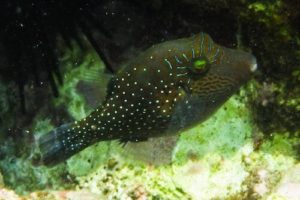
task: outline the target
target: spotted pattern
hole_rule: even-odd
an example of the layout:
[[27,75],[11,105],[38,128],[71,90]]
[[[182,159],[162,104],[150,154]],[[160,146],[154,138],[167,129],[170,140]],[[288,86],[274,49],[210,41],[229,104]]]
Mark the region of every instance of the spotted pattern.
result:
[[[201,113],[193,113],[203,104],[197,104],[198,101],[202,103],[200,98],[209,95],[213,95],[216,93],[221,93],[226,90],[230,91],[234,86],[238,84],[233,77],[224,77],[220,74],[214,75],[214,68],[218,72],[218,67],[227,62],[228,58],[225,54],[224,48],[214,43],[208,34],[200,33],[200,34],[187,38],[162,43],[155,45],[147,50],[119,71],[116,75],[110,82],[108,86],[108,93],[105,102],[88,116],[81,120],[62,128],[58,128],[54,133],[57,149],[62,149],[63,153],[68,157],[88,146],[98,141],[118,139],[124,142],[131,141],[141,141],[151,137],[163,136],[170,128],[174,133],[190,125],[188,122],[182,123],[180,120],[184,118],[184,114],[191,115],[201,115]],[[204,59],[208,62],[207,69],[198,73],[194,73],[193,69],[193,63],[200,59]],[[52,158],[62,151],[58,151],[48,155],[47,159]],[[179,110],[184,110],[185,113],[178,114]],[[176,124],[184,124],[179,126]],[[210,106],[217,106],[218,104]]]

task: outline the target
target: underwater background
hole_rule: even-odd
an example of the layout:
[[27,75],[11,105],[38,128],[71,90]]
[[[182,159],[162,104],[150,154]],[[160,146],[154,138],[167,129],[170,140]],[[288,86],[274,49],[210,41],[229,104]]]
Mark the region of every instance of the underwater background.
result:
[[[164,199],[300,199],[300,47],[300,1],[269,0],[263,1],[227,0],[180,0],[176,1],[166,0],[131,1],[125,0],[45,1],[32,0],[22,1],[14,0],[0,3],[0,125],[0,199]],[[35,155],[34,139],[65,123],[84,118],[106,98],[106,87],[112,76],[130,60],[154,44],[179,38],[187,37],[200,32],[208,33],[216,43],[231,48],[237,48],[251,53],[257,58],[258,68],[251,80],[236,93],[214,114],[206,121],[180,134],[179,138],[167,137],[123,145],[116,141],[101,142],[87,148],[61,164],[51,167],[35,165],[32,161]]]

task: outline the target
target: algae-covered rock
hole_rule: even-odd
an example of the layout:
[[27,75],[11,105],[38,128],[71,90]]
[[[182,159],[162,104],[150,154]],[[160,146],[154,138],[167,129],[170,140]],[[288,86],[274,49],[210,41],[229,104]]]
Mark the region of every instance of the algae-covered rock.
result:
[[275,195],[281,196],[287,199],[294,200],[300,199],[300,189],[299,191],[300,185],[300,164],[297,164],[297,165],[291,168],[283,177],[276,191],[275,190]]
[[14,191],[6,189],[0,187],[0,199],[3,200],[21,200],[22,198],[16,194],[15,193]]
[[[111,159],[104,162],[89,175],[78,177],[79,184],[79,188],[84,188],[92,191],[100,195],[104,198],[131,198],[136,188],[142,188],[144,195],[150,199],[218,199],[235,198],[239,199],[243,198],[252,197],[259,198],[266,197],[271,193],[276,190],[278,182],[282,177],[295,163],[295,152],[292,147],[297,143],[297,139],[291,139],[279,136],[270,141],[263,143],[260,151],[254,151],[254,143],[251,135],[254,129],[253,123],[249,109],[245,102],[245,98],[234,96],[211,118],[202,124],[182,134],[176,146],[173,156],[173,161],[171,165],[154,166],[138,162],[123,156],[123,151],[115,151],[119,148],[113,148],[109,151]],[[94,151],[93,147],[89,151]]]
[[288,131],[291,134],[298,134],[300,127],[300,119],[299,102],[300,91],[298,85],[300,84],[299,79],[299,74],[300,58],[299,49],[300,45],[299,40],[299,26],[295,26],[295,19],[299,19],[299,12],[294,11],[300,6],[293,1],[287,1],[277,0],[275,1],[257,1],[245,3],[245,7],[240,9],[241,25],[243,28],[244,41],[248,43],[252,50],[259,60],[261,73],[257,79],[259,83],[257,90],[258,95],[254,95],[255,112],[255,117],[258,125],[263,131],[266,136],[270,136],[276,130],[282,132]]

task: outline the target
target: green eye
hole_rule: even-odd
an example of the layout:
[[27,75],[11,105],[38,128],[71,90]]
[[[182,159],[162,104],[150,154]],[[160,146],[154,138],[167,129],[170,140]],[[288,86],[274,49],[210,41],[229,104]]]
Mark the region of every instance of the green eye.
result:
[[194,68],[199,69],[204,69],[207,63],[207,61],[205,60],[198,60],[194,61]]
[[189,67],[190,71],[196,74],[201,74],[205,73],[209,70],[210,66],[209,59],[208,61],[206,57],[199,57],[201,58],[196,58],[196,59],[191,61]]

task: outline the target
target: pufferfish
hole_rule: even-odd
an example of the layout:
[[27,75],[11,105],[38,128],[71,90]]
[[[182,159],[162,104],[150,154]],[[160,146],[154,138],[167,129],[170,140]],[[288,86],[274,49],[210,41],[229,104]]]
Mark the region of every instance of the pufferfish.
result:
[[129,62],[126,66],[120,69],[110,81],[107,87],[107,95],[104,102],[84,119],[63,125],[42,136],[36,140],[41,156],[42,164],[53,165],[65,160],[89,146],[99,141],[118,140],[125,143],[129,141],[134,142],[144,141],[149,138],[167,136],[177,134],[202,122],[215,112],[219,107],[245,83],[250,79],[252,72],[257,68],[256,58],[249,53],[224,47],[216,44],[208,34],[202,33],[190,37],[169,41],[154,45]]

